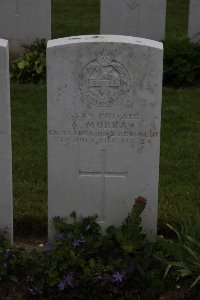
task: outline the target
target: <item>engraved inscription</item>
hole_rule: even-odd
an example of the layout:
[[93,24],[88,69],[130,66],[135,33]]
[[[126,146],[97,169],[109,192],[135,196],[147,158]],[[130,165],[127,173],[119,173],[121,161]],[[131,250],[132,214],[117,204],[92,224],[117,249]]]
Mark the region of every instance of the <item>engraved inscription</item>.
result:
[[101,150],[101,154],[102,166],[101,170],[91,171],[85,171],[79,170],[79,176],[90,176],[92,177],[97,176],[101,178],[101,189],[100,193],[101,197],[100,201],[100,215],[99,213],[100,223],[107,221],[106,220],[105,215],[105,199],[106,197],[105,193],[106,181],[106,177],[119,177],[126,178],[128,174],[128,172],[126,171],[117,171],[113,172],[109,171],[106,171],[106,149],[99,149]]
[[100,112],[94,113],[86,112],[70,112],[66,115],[67,123],[65,128],[56,129],[52,127],[49,131],[49,135],[53,138],[58,142],[67,145],[77,143],[85,144],[106,145],[111,144],[126,145],[130,145],[132,148],[140,146],[151,146],[155,139],[159,138],[159,133],[154,126],[148,125],[147,124],[141,127],[141,122],[142,122],[140,114],[138,112],[132,113],[116,113]]
[[79,88],[82,96],[85,101],[93,105],[101,107],[105,107],[112,106],[117,104],[125,98],[127,94],[130,89],[130,77],[126,69],[118,62],[112,59],[108,52],[104,50],[103,52],[98,55],[97,59],[90,62],[84,67],[79,76]]

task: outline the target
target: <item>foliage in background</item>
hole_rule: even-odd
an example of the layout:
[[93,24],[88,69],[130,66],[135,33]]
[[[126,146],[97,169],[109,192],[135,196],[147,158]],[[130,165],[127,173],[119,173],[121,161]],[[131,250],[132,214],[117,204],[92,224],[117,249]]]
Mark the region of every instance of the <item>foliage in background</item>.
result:
[[34,51],[36,52],[45,54],[46,53],[46,49],[47,43],[45,39],[36,39],[32,44],[28,46],[24,46],[25,49],[31,52],[35,52]]
[[[53,220],[56,230],[55,243],[46,243],[46,251],[40,252],[32,251],[28,253],[23,251],[4,248],[0,248],[0,263],[3,272],[0,277],[0,289],[1,295],[5,294],[5,286],[10,282],[20,283],[22,288],[26,287],[27,296],[33,297],[35,299],[68,299],[107,300],[111,299],[120,300],[155,300],[163,289],[164,283],[161,274],[161,268],[157,264],[152,254],[152,246],[141,232],[141,214],[145,207],[146,202],[144,198],[140,197],[136,202],[131,213],[128,216],[120,228],[109,228],[106,234],[102,235],[101,229],[100,225],[96,222],[96,216],[83,218],[82,216],[77,217],[75,213],[71,214],[72,222],[57,217]],[[114,238],[117,237],[120,232],[120,238]]]
[[191,43],[188,39],[176,39],[172,40],[168,40],[164,42],[164,84],[175,85],[175,86],[186,85],[192,85],[199,81],[200,81],[200,44],[195,44]]
[[[164,43],[164,72],[163,74],[164,84],[177,86],[184,85],[193,85],[200,81],[200,44],[195,44],[191,43],[188,39],[176,39],[172,40],[166,40]],[[18,59],[14,61],[11,65],[11,77],[17,79],[21,82],[25,83],[32,82],[37,83],[41,81],[46,79],[46,41],[37,39],[30,47],[25,48],[29,51]]]
[[37,83],[41,81],[46,79],[46,42],[43,38],[42,40],[37,39],[37,40],[33,42],[33,44],[29,46],[31,47],[26,47],[27,52],[21,57],[18,59],[12,62],[11,67],[11,78],[19,80],[21,83],[25,83],[32,82]]

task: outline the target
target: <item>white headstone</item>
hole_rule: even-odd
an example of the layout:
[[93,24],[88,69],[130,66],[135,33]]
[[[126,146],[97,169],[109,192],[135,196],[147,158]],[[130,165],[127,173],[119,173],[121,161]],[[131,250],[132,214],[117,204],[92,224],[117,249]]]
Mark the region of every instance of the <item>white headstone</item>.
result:
[[98,220],[102,226],[119,225],[131,210],[136,197],[142,196],[147,198],[147,205],[143,217],[143,223],[145,231],[149,236],[156,234],[157,222],[157,209],[159,166],[160,128],[162,89],[162,67],[163,51],[161,43],[145,39],[121,36],[111,36],[80,36],[49,41],[47,48],[48,89],[48,192],[49,236],[52,237],[51,221],[54,216],[68,216],[73,210],[84,216],[98,214]]
[[11,131],[10,108],[10,96],[9,73],[9,64],[8,45],[8,41],[0,39],[0,228],[2,229],[6,228],[9,234],[11,242],[13,238],[13,218],[12,195],[12,168],[11,145]]
[[200,0],[190,0],[189,17],[188,35],[188,36],[192,42],[197,43],[200,41]]
[[22,54],[24,51],[23,45],[29,45],[37,38],[41,39],[43,38],[47,40],[51,38],[51,0],[0,0],[0,37],[4,38],[9,40],[9,47],[12,54],[16,56]]
[[166,0],[101,0],[101,7],[100,30],[101,34],[119,34],[123,35],[141,37],[155,40],[160,41],[164,40],[165,36],[165,29],[166,7]]

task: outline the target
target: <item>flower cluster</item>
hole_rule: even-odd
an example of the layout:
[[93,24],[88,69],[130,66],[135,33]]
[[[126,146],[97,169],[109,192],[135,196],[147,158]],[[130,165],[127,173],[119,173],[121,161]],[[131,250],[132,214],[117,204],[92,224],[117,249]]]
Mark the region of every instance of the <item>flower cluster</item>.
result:
[[40,291],[38,287],[33,285],[29,288],[28,289],[27,291],[30,296],[39,296],[40,295]]
[[124,276],[124,273],[116,272],[112,274],[112,281],[117,283],[122,282],[123,282],[125,274]]
[[74,286],[74,277],[72,273],[69,274],[65,276],[64,277],[62,281],[58,284],[58,287],[59,291],[63,291],[64,290],[66,286],[73,288]]
[[[102,299],[126,299],[127,291],[131,298],[136,295],[141,299],[156,300],[148,295],[143,298],[143,293],[152,287],[151,279],[146,275],[151,265],[149,259],[151,259],[144,242],[145,238],[142,232],[140,215],[144,208],[145,204],[145,199],[139,196],[131,212],[125,220],[121,227],[117,228],[113,226],[109,228],[103,233],[95,217],[76,217],[75,213],[72,214],[73,221],[69,223],[62,219],[57,217],[54,225],[57,232],[55,242],[46,242],[45,247],[46,251],[18,252],[7,247],[0,248],[0,293],[2,280],[9,279],[11,277],[18,282],[23,282],[27,288],[27,294],[29,298],[54,300],[55,299],[78,299],[76,295],[83,295],[83,299],[96,300],[101,293]],[[14,273],[15,268],[19,274]],[[124,251],[129,247],[130,251]]]

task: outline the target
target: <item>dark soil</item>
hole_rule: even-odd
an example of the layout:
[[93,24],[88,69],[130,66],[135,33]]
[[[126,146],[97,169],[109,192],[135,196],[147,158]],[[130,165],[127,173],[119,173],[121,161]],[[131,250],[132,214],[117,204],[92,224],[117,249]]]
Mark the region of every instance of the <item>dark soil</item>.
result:
[[24,238],[20,237],[15,238],[14,245],[18,248],[22,248],[28,251],[30,251],[34,249],[38,250],[43,249],[44,249],[44,246],[47,241],[47,236],[46,238],[45,236],[40,238],[28,237]]
[[26,295],[26,291],[25,287],[24,287],[20,284],[15,284],[11,283],[9,286],[5,286],[5,285],[0,286],[0,300],[18,300],[29,299]]
[[182,288],[177,290],[171,291],[170,291],[164,295],[159,298],[159,300],[181,300],[183,299],[194,300],[194,298],[189,298],[186,296],[186,292],[187,293],[185,288]]

